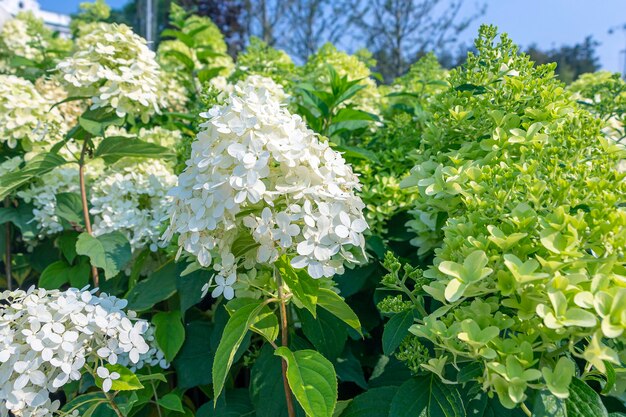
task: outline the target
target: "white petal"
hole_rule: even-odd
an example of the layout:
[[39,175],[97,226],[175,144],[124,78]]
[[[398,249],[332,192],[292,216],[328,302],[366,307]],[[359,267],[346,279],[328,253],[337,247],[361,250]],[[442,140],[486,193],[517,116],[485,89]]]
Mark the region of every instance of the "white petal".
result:
[[230,300],[234,297],[234,291],[232,287],[228,286],[229,287],[225,287],[223,292],[224,296],[225,299]]
[[103,381],[102,388],[105,393],[111,390],[112,384],[112,380],[107,378]]
[[101,378],[107,378],[109,375],[110,374],[108,369],[104,367],[98,367],[97,370],[97,375]]
[[348,237],[350,232],[348,228],[347,227],[343,225],[340,225],[336,227],[334,231],[337,236],[343,239],[347,238]]

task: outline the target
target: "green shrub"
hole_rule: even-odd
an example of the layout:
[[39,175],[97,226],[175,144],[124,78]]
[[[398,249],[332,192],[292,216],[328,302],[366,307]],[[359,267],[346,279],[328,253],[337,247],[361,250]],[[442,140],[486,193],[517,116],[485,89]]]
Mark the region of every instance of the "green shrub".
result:
[[496,27],[483,26],[476,42],[477,54],[469,54],[466,65],[449,73],[451,87],[433,99],[433,119],[427,123],[419,150],[419,161],[402,185],[415,187],[412,228],[419,235],[414,241],[422,255],[434,251],[434,260],[424,273],[429,282],[416,291],[433,299],[424,305],[430,313],[410,329],[429,348],[431,359],[421,365],[447,381],[459,381],[457,368],[480,365],[474,379],[484,390],[497,393],[502,405],[511,408],[525,401],[530,390],[547,389],[558,398],[567,398],[572,378],[611,380],[621,362],[626,324],[626,286],[623,249],[626,244],[626,183],[616,167],[625,152],[601,134],[602,123],[575,102],[554,75],[554,65],[536,66],[504,34],[497,38]]

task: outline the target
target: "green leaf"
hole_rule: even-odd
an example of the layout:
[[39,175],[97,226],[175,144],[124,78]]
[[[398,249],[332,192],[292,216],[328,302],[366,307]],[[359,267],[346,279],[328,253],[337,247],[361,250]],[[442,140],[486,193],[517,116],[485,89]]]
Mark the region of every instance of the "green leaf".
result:
[[83,226],[84,222],[83,217],[84,219],[83,213],[81,196],[76,193],[65,192],[67,193],[60,193],[56,194],[56,203],[55,214],[59,217],[67,221],[72,226],[76,225]]
[[[541,391],[535,391],[535,394],[532,399],[532,406],[531,411],[533,416],[568,417],[569,415],[566,410],[565,403],[547,390],[543,390]],[[528,401],[530,406],[530,401]]]
[[0,207],[0,225],[9,222],[13,224],[21,230],[22,237],[33,239],[38,232],[37,224],[33,221],[33,208],[32,204],[27,204],[21,201],[20,204],[16,207],[12,205],[8,207]]
[[[118,364],[114,365],[108,363],[104,365],[111,373],[116,372],[120,375],[120,378],[112,381],[111,391],[124,391],[137,390],[143,388],[143,386],[136,375],[129,369],[123,366]],[[102,388],[103,379],[96,375],[95,380],[96,385],[100,388]]]
[[94,392],[90,393],[79,395],[73,398],[63,405],[62,409],[60,410],[68,412],[75,409],[79,411],[78,415],[82,416],[86,413],[88,409],[92,407],[94,404],[103,405],[107,402],[107,398],[103,392]]
[[128,301],[128,308],[137,311],[147,310],[159,302],[167,299],[176,293],[177,285],[177,281],[186,264],[182,263],[177,263],[170,261],[150,274],[147,279],[138,282],[129,292],[125,297]]
[[[468,412],[468,416],[473,417],[526,417],[526,415],[519,407],[514,409],[508,409],[502,406],[497,396],[490,397],[485,393],[481,391],[478,396],[470,400],[467,404],[466,409]],[[539,415],[532,415],[535,417],[539,417]]]
[[199,71],[198,72],[197,76],[201,83],[204,83],[219,75],[221,71],[225,69],[224,67],[213,67],[211,68],[203,69]]
[[338,379],[343,382],[353,382],[363,389],[367,389],[368,387],[361,364],[352,352],[348,345],[343,353],[332,362],[336,371]]
[[66,163],[65,159],[62,156],[52,153],[37,155],[27,162],[23,168],[0,176],[0,199],[5,197],[18,188],[36,178],[40,177],[53,169]]
[[12,67],[19,67],[38,68],[39,65],[34,61],[25,57],[17,55],[12,55],[11,57],[10,55],[9,65]]
[[58,289],[65,284],[68,283],[68,277],[67,272],[70,267],[65,261],[56,261],[46,267],[42,273],[39,279],[39,287],[50,290],[54,289]]
[[340,417],[352,401],[351,399],[347,400],[340,400],[338,401],[333,414],[333,417]]
[[332,364],[318,352],[311,350],[302,350],[294,352],[283,346],[276,349],[275,354],[282,357],[287,362],[287,378],[294,395],[308,416],[315,417],[332,417],[337,400],[337,381],[335,372]]
[[377,164],[381,163],[376,153],[366,149],[353,146],[349,146],[341,145],[343,146],[336,145],[332,147],[341,153],[347,158],[369,161]]
[[604,395],[608,395],[610,393],[616,382],[616,372],[614,366],[611,362],[605,361],[604,362],[606,369],[606,383],[603,388],[601,393]]
[[[273,311],[268,307],[270,306],[264,305],[258,313],[257,316],[251,324],[250,329],[251,330],[261,335],[270,342],[275,341],[279,333],[279,326],[278,319],[274,311]],[[259,300],[247,298],[236,298],[228,302],[226,308],[231,315],[246,304],[255,303]]]
[[164,29],[161,33],[161,37],[169,37],[176,38],[185,44],[188,48],[193,48],[195,44],[193,37],[183,32],[171,29]]
[[466,83],[458,86],[454,88],[456,91],[465,92],[471,92],[473,96],[474,95],[484,94],[487,90],[484,86],[480,86],[468,83]]
[[[253,407],[247,390],[243,389],[236,389],[232,390],[226,390],[223,396],[219,398],[215,404],[210,402],[203,405],[196,412],[195,417],[255,417],[255,411]],[[267,402],[275,401],[274,397],[270,399],[266,398]]]
[[[250,396],[256,412],[256,417],[288,417],[283,381],[280,376],[282,371],[282,360],[273,354],[273,348],[266,343],[261,349],[260,353],[253,365],[250,376]],[[297,415],[304,417],[304,412],[297,403],[295,405]],[[268,402],[268,398],[273,399]]]
[[231,247],[231,251],[236,258],[244,255],[248,252],[260,246],[258,242],[256,242],[250,233],[246,232],[240,232],[237,236],[233,243]]
[[404,417],[410,415],[429,417],[461,417],[466,416],[466,414],[462,400],[458,391],[454,386],[443,384],[437,375],[433,374],[427,374],[429,375],[412,378],[402,384],[393,398],[390,409],[389,417]]
[[210,47],[208,46],[200,46],[196,49],[199,49],[196,54],[198,60],[203,61],[208,61],[207,58],[216,58],[223,57],[227,56],[227,54],[219,52],[217,52]]
[[67,231],[59,236],[56,241],[56,243],[63,255],[69,263],[73,262],[77,255],[76,250],[76,244],[78,233],[71,231]]
[[182,315],[180,311],[171,311],[169,312],[162,312],[158,313],[152,318],[152,322],[155,326],[155,338],[158,346],[162,350],[167,361],[172,362],[182,346],[185,339],[185,330],[182,321]]
[[[399,387],[391,386],[384,386],[386,387],[373,388],[355,397],[350,403],[340,417],[388,417],[391,402]],[[407,413],[406,417],[410,416]]]
[[176,370],[178,384],[178,388],[183,389],[187,389],[202,385],[206,385],[212,383],[212,368],[214,353],[211,348],[211,341],[213,337],[214,324],[204,321],[194,321],[185,325],[185,330],[186,338],[183,345],[172,364]]
[[84,255],[89,257],[93,266],[104,269],[106,280],[115,276],[124,268],[131,258],[131,250],[130,245],[126,237],[121,232],[114,232],[95,237],[85,232],[78,236],[76,247],[77,254]]
[[276,262],[276,266],[281,277],[292,291],[296,299],[315,317],[316,315],[316,306],[318,299],[319,282],[309,276],[305,269],[301,269],[297,270],[293,268],[286,257],[282,257]]
[[214,395],[216,401],[224,386],[226,378],[234,359],[234,357],[249,328],[257,317],[258,314],[264,305],[259,301],[244,305],[232,314],[225,327],[219,345],[216,351],[212,369]]
[[583,381],[577,378],[574,378],[569,387],[570,393],[569,397],[565,400],[565,404],[567,411],[567,417],[608,417],[608,413],[598,393],[597,393]]
[[301,310],[299,313],[303,333],[318,351],[327,358],[334,361],[343,351],[348,335],[346,326],[338,319],[333,315],[325,310],[320,310],[315,318],[306,310]]
[[182,275],[176,281],[176,286],[180,300],[180,309],[183,314],[190,308],[201,301],[202,297],[202,288],[209,280],[209,272],[205,270],[197,270],[186,275]]
[[337,122],[336,123],[334,119],[333,122],[329,127],[328,132],[329,136],[333,136],[345,132],[349,132],[362,129],[366,129],[372,123],[368,120],[348,120]]
[[186,54],[180,51],[174,50],[169,50],[164,53],[164,55],[175,57],[174,58],[177,60],[187,69],[187,71],[191,72],[195,69],[195,64],[193,60]]
[[176,411],[177,412],[184,413],[182,402],[180,397],[174,393],[169,393],[158,399],[158,405],[168,410]]
[[81,256],[76,264],[71,266],[66,273],[69,280],[70,285],[75,288],[82,288],[89,284],[90,277],[91,273],[91,267],[89,263],[88,258]]
[[74,101],[87,100],[91,99],[91,97],[89,96],[71,96],[64,99],[53,104],[51,108],[49,109],[51,110],[60,105],[65,103]]
[[100,109],[86,110],[79,118],[79,125],[86,131],[94,136],[103,136],[104,133],[107,127],[112,125],[121,126],[124,122],[124,118],[117,116],[114,110],[107,108],[98,108]]
[[391,355],[397,348],[405,337],[407,336],[409,328],[414,322],[413,310],[408,310],[395,314],[387,323],[384,327],[382,339],[383,351],[385,355]]
[[355,95],[359,91],[365,88],[365,85],[356,84],[361,80],[354,80],[350,83],[354,83],[350,87],[344,90],[340,95],[336,97],[333,103],[332,107],[336,107],[335,108]]
[[152,373],[154,374],[142,375],[138,375],[138,378],[140,382],[153,381],[167,382],[167,380],[165,376],[161,373]]
[[94,157],[103,159],[107,164],[111,164],[124,157],[147,158],[170,158],[174,156],[172,150],[156,144],[143,141],[139,139],[121,136],[117,137],[108,137],[102,140],[94,153]]
[[317,304],[341,320],[362,335],[361,326],[358,316],[354,312],[342,298],[332,290],[324,288],[320,288],[318,292]]

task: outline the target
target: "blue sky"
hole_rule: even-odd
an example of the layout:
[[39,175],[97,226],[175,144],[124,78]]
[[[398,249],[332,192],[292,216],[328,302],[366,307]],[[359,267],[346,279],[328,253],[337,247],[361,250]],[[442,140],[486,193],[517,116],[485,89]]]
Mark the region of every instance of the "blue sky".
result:
[[[620,72],[624,64],[624,55],[619,53],[626,48],[626,33],[620,31],[612,35],[608,34],[608,29],[626,23],[626,0],[466,0],[464,13],[470,15],[476,3],[487,3],[487,13],[463,35],[462,41],[470,42],[476,34],[480,23],[491,23],[497,25],[501,31],[508,32],[514,41],[524,46],[535,43],[544,48],[580,42],[588,35],[593,35],[595,39],[601,42],[598,52],[603,69]],[[76,11],[78,4],[86,0],[40,0],[43,9],[67,13]],[[128,0],[107,0],[112,7],[120,7]]]

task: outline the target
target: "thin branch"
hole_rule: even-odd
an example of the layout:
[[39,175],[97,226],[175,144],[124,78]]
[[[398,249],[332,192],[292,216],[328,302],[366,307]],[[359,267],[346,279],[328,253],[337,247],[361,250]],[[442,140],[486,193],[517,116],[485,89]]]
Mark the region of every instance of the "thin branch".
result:
[[[12,260],[11,237],[11,226],[10,222],[6,222],[5,227],[5,272],[7,284],[7,289],[12,292]],[[10,208],[10,201],[8,196],[4,200],[4,204],[5,208]]]
[[114,396],[108,393],[105,393],[109,406],[110,406],[118,417],[126,417],[121,411],[117,405],[114,400]]
[[[280,302],[281,335],[281,340],[282,346],[288,347],[288,322],[285,299],[282,293],[282,280],[276,268],[274,268]],[[288,413],[289,417],[296,417],[291,390],[287,378],[287,361],[283,358],[281,363],[282,365],[282,375]]]
[[[85,165],[85,161],[88,144],[88,140],[85,140],[82,148],[80,157],[79,162],[79,177],[81,197],[83,213],[85,225],[86,230],[89,235],[93,235],[92,231],[86,192],[85,181],[85,175],[84,171]],[[99,276],[97,268],[94,266],[92,266],[92,275],[93,279],[94,287],[99,287]]]

